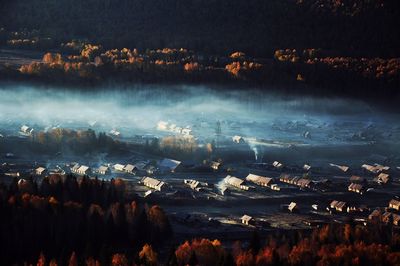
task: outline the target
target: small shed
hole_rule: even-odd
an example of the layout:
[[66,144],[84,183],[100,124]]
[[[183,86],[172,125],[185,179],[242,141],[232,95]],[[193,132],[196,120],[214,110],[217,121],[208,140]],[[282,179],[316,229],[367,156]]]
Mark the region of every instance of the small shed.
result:
[[293,202],[291,202],[288,206],[288,210],[291,212],[297,211],[298,208],[297,203]]
[[43,167],[39,167],[35,169],[35,173],[37,176],[41,176],[45,174],[47,170],[45,170],[47,169]]
[[254,219],[251,216],[247,215],[243,215],[241,218],[241,220],[242,224],[249,225],[254,223]]
[[103,175],[107,175],[111,173],[111,169],[110,171],[109,167],[105,166],[100,166],[97,171],[99,174]]

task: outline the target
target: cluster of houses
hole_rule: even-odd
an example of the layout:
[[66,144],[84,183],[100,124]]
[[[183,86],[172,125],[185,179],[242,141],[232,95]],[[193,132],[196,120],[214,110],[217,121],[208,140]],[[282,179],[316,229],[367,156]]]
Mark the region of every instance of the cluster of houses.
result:
[[137,169],[138,168],[134,165],[130,164],[122,165],[124,164],[115,164],[114,166],[114,170],[120,172],[128,173],[131,174],[135,174],[135,172]]
[[121,164],[115,164],[112,168],[108,165],[101,165],[101,166],[97,168],[93,168],[93,169],[88,166],[76,163],[75,162],[70,169],[71,173],[74,173],[81,176],[86,175],[96,174],[101,175],[109,175],[114,171],[132,174],[134,174],[137,168],[134,165],[130,164],[123,165]]
[[347,207],[348,207],[346,202],[342,201],[339,201],[335,200],[331,202],[329,206],[331,210],[328,211],[335,210],[337,212],[343,212],[347,211]]
[[400,226],[400,213],[399,215],[400,207],[400,201],[395,199],[393,199],[388,203],[388,208],[382,209],[375,209],[368,217],[368,219],[372,222],[376,222],[374,223],[381,222],[387,224],[392,224],[398,226]]
[[279,191],[280,187],[276,184],[274,184],[274,179],[269,177],[262,176],[249,173],[245,180],[244,180],[234,176],[229,175],[225,177],[224,182],[225,184],[229,185],[238,189],[248,191],[251,187],[246,183],[250,183],[250,182],[262,187],[267,187],[273,190]]
[[279,179],[281,182],[297,186],[301,188],[312,188],[312,187],[314,184],[314,182],[310,179],[302,177],[296,176],[294,176],[294,177],[288,174],[282,174]]
[[192,135],[192,131],[190,127],[188,126],[184,128],[182,127],[180,127],[175,124],[171,124],[165,121],[159,121],[157,124],[157,130],[164,131],[166,131],[180,134],[185,135],[187,136]]

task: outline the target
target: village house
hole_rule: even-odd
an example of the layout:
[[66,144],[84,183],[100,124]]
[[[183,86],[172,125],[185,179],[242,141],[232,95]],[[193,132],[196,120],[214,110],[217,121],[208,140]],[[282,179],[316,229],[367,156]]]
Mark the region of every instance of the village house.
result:
[[391,201],[390,199],[389,205],[388,207],[392,209],[394,209],[398,211],[400,210],[400,201],[398,200],[392,199]]
[[246,177],[246,181],[252,182],[260,186],[264,186],[265,187],[270,186],[273,181],[273,179],[268,177],[261,176],[253,174],[250,174]]
[[97,169],[97,173],[101,175],[107,175],[111,174],[111,171],[109,167],[107,166],[101,166]]
[[148,177],[143,177],[141,181],[143,184],[144,185],[150,188],[154,189],[158,191],[162,191],[164,189],[165,185],[166,184],[162,181],[158,180],[154,178]]
[[348,191],[357,193],[362,194],[363,194],[364,190],[364,188],[362,184],[352,183],[348,186]]
[[290,183],[290,182],[292,178],[289,174],[286,174],[284,173],[280,175],[279,181],[285,183]]
[[313,184],[313,181],[309,179],[303,178],[299,179],[296,183],[296,185],[302,188],[311,188]]
[[247,215],[243,215],[241,218],[241,220],[242,224],[249,225],[254,224],[254,220],[251,216]]
[[47,171],[46,168],[42,167],[39,167],[35,169],[35,175],[39,176],[43,176]]
[[92,172],[91,171],[90,167],[84,165],[74,164],[72,168],[70,168],[71,172],[79,175],[88,175]]
[[211,161],[209,165],[213,170],[219,170],[222,164],[219,162],[215,161]]
[[25,125],[23,125],[20,129],[21,132],[26,135],[32,135],[32,134],[34,130],[34,129],[29,127]]
[[226,184],[228,184],[234,187],[244,190],[249,190],[249,187],[245,185],[244,184],[244,180],[238,178],[233,176],[227,175],[224,180]]
[[347,206],[346,202],[344,202],[335,200],[331,202],[330,207],[332,209],[334,209],[339,212],[344,212],[346,210],[346,206]]
[[125,165],[119,164],[115,164],[114,167],[115,170],[118,171],[123,172],[125,167]]
[[77,174],[82,175],[89,175],[91,172],[90,167],[82,165],[82,166],[79,167],[76,171]]
[[375,173],[376,173],[376,168],[374,166],[367,164],[363,164],[361,167],[370,172]]
[[276,168],[279,169],[283,168],[285,166],[283,164],[277,161],[274,161],[272,165]]
[[293,202],[291,202],[288,206],[288,210],[291,212],[297,211],[298,208],[297,203]]
[[376,174],[382,172],[382,171],[386,171],[390,170],[390,167],[381,165],[379,164],[370,165],[368,164],[362,164],[364,165],[360,166],[368,171]]
[[137,168],[136,166],[131,164],[127,164],[123,169],[123,171],[130,174],[134,174],[136,172],[134,171],[138,169]]
[[374,182],[377,182],[379,184],[385,184],[389,183],[390,179],[390,175],[385,173],[381,173],[376,177],[374,178]]

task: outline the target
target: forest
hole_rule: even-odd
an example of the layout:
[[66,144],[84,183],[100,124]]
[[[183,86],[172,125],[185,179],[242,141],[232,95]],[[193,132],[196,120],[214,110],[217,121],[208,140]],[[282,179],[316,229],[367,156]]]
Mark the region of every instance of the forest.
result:
[[390,225],[370,223],[366,226],[354,223],[344,224],[331,223],[315,229],[303,230],[271,230],[266,237],[261,237],[258,232],[254,231],[248,241],[236,242],[231,246],[224,245],[220,240],[196,239],[175,243],[172,229],[167,215],[158,205],[150,206],[126,194],[126,183],[120,179],[105,181],[86,177],[78,178],[72,175],[63,176],[54,174],[45,178],[39,183],[32,178],[20,181],[15,179],[8,185],[0,184],[0,212],[2,219],[0,226],[0,265],[85,265],[89,266],[106,265],[122,266],[135,265],[263,265],[400,265],[400,234],[398,229]]
[[33,178],[18,180],[14,179],[8,187],[2,184],[0,190],[1,234],[0,265],[22,264],[24,262],[35,263],[39,253],[58,260],[61,266],[74,251],[77,256],[88,257],[94,257],[105,265],[109,265],[112,254],[117,253],[133,254],[147,244],[159,247],[168,240],[172,233],[168,218],[162,209],[158,206],[150,206],[136,201],[125,193],[125,182],[119,179],[107,181],[83,177],[78,179],[71,175],[63,176],[55,174],[45,178],[38,184]]
[[[182,47],[210,54],[227,54],[238,50],[258,57],[271,55],[275,50],[288,47],[302,49],[313,47],[350,52],[352,55],[393,57],[399,55],[400,37],[397,24],[400,8],[397,0],[273,0],[269,1],[259,0],[242,1],[238,0],[212,0],[208,1],[188,0],[84,0],[62,0],[58,1],[44,0],[5,0],[0,2],[0,26],[14,32],[24,29],[28,31],[36,30],[36,34],[42,47],[48,48],[73,39],[87,39],[103,45],[108,49],[125,47],[143,49],[154,49],[162,47]],[[16,41],[30,43],[34,40],[17,35],[12,38]],[[0,42],[6,38],[0,33]]]

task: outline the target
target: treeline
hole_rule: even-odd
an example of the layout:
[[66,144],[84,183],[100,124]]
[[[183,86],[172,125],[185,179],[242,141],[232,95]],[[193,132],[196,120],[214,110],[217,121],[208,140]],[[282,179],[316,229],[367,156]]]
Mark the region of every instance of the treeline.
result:
[[60,152],[85,153],[83,154],[94,152],[108,152],[117,151],[124,146],[121,142],[116,141],[112,138],[103,132],[97,133],[92,129],[84,130],[74,130],[62,128],[55,128],[47,131],[42,131],[34,132],[30,137],[32,141],[32,149],[36,151],[48,152],[53,153]]
[[64,56],[59,53],[45,53],[42,62],[33,62],[20,68],[20,73],[25,77],[63,83],[76,81],[77,83],[88,82],[101,83],[110,79],[128,82],[147,82],[156,83],[160,82],[183,83],[208,83],[254,85],[263,87],[270,86],[276,86],[280,88],[301,88],[314,94],[345,94],[346,96],[386,98],[397,98],[400,94],[400,58],[372,58],[343,56],[338,52],[319,49],[284,49],[276,50],[273,59],[260,59],[249,56],[242,52],[236,52],[228,56],[206,56],[187,49],[172,49],[168,48],[142,51],[127,48],[106,50],[100,45],[83,44],[79,42],[71,42],[63,49],[67,50]]
[[[237,0],[214,1],[151,0],[147,1],[135,0],[63,0],[59,1],[41,0],[5,0],[0,2],[0,23],[10,34],[0,33],[0,38],[3,44],[20,45],[25,42],[30,45],[35,41],[47,40],[56,44],[64,43],[72,39],[88,39],[104,45],[107,49],[123,47],[145,49],[154,49],[158,47],[185,47],[210,54],[226,54],[239,50],[257,56],[268,56],[281,47],[319,47],[344,51],[351,50],[353,54],[359,54],[369,56],[399,56],[400,34],[397,27],[399,12],[399,2],[395,0],[277,0],[268,1],[260,0],[241,1]],[[23,32],[39,30],[38,34],[31,35],[15,34],[15,32]]]
[[66,265],[72,253],[81,258],[97,261],[103,265],[110,265],[112,254],[125,253],[130,260],[139,258],[133,256],[147,243],[159,248],[171,235],[171,228],[167,217],[163,210],[158,206],[149,207],[126,197],[124,182],[119,179],[108,182],[84,177],[78,181],[75,176],[51,175],[38,184],[33,179],[21,180],[14,179],[10,186],[0,185],[0,211],[1,215],[0,230],[0,265],[9,265],[36,262],[39,254],[55,260],[61,265]]

